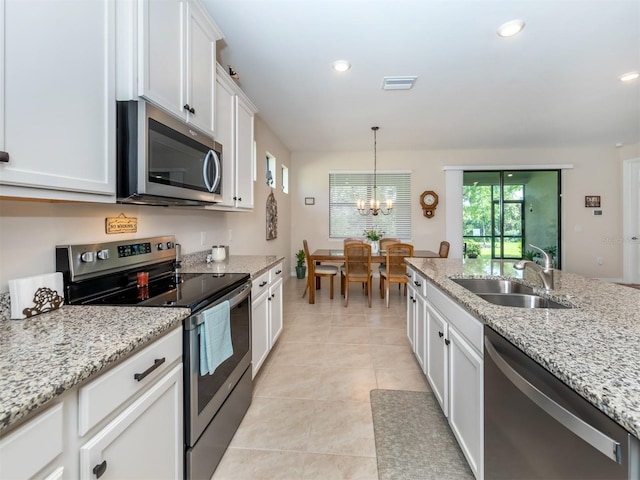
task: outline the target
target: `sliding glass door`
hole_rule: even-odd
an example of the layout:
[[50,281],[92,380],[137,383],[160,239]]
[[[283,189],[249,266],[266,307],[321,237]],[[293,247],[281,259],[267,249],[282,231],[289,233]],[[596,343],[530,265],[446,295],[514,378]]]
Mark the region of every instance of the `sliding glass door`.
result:
[[463,179],[463,235],[464,249],[467,256],[472,256],[476,253],[486,258],[499,259],[524,259],[539,260],[539,254],[528,245],[533,244],[553,255],[556,265],[559,265],[560,225],[560,171],[514,170],[512,171],[465,171]]

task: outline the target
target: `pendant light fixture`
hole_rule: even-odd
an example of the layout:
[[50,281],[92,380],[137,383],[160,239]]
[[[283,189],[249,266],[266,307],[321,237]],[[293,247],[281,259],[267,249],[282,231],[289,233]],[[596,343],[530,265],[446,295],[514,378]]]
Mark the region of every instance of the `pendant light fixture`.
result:
[[375,126],[371,127],[374,133],[374,176],[373,195],[368,208],[365,204],[365,200],[357,200],[357,210],[362,215],[366,215],[370,214],[376,216],[380,213],[387,215],[391,213],[393,207],[391,199],[386,201],[386,212],[380,207],[380,203],[377,198],[377,132],[380,127]]

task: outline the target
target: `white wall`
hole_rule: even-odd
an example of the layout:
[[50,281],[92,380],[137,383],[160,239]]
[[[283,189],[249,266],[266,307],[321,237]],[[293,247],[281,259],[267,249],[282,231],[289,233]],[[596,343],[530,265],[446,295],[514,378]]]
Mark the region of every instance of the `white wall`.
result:
[[[55,271],[55,246],[59,244],[121,240],[158,235],[175,234],[177,242],[182,244],[184,254],[208,249],[212,244],[230,244],[230,254],[281,255],[285,257],[285,269],[291,269],[290,247],[290,199],[280,189],[274,192],[278,205],[278,239],[266,241],[266,220],[265,203],[270,190],[258,175],[259,180],[254,185],[255,210],[249,213],[205,211],[190,208],[186,209],[113,204],[61,203],[0,199],[0,292],[8,292],[8,279],[22,277]],[[277,158],[279,168],[282,161],[291,169],[289,152],[260,119],[256,118],[255,134],[258,159],[263,158],[267,150]],[[121,213],[138,219],[138,232],[130,235],[105,235],[105,218],[117,216]],[[205,232],[206,238],[204,246],[201,242],[201,232]]]
[[[564,269],[592,277],[617,279],[622,277],[622,254],[620,245],[612,245],[608,238],[622,235],[620,152],[613,147],[588,148],[498,150],[389,151],[378,150],[378,170],[412,169],[412,196],[414,200],[412,213],[413,231],[413,242],[416,248],[436,250],[440,241],[445,239],[445,180],[444,167],[454,165],[483,165],[574,164],[574,169],[562,171],[563,207],[562,225],[564,246],[563,251]],[[296,226],[291,232],[292,252],[301,248],[303,238],[309,240],[311,249],[335,247],[342,244],[328,239],[328,171],[333,170],[372,170],[373,163],[372,152],[295,152],[291,154],[296,166],[293,176],[292,205],[292,224]],[[435,190],[440,200],[434,218],[428,219],[423,216],[418,197],[425,190]],[[603,217],[593,217],[593,209],[584,208],[585,195],[601,195]],[[315,206],[304,206],[304,196],[316,198]],[[595,260],[602,256],[603,264],[599,266]]]

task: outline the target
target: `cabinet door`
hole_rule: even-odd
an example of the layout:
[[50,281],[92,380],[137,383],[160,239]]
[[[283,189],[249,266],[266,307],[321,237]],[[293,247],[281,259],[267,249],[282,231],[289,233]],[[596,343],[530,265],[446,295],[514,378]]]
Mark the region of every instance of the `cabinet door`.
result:
[[223,165],[222,202],[218,205],[231,206],[235,206],[236,187],[234,173],[235,165],[235,144],[234,140],[235,120],[235,94],[232,86],[228,84],[226,80],[221,78],[221,74],[219,72],[216,78],[215,103],[215,123],[216,133],[215,137],[216,141],[223,145]]
[[185,4],[180,0],[167,0],[163,1],[143,0],[139,3],[140,8],[138,15],[138,27],[142,40],[139,45],[138,91],[140,95],[181,117],[186,118],[183,78],[185,77],[183,70],[183,55],[186,35],[183,31],[183,21],[185,13]]
[[266,292],[252,300],[252,378],[255,377],[267,356],[270,349],[269,324],[269,304],[268,300],[270,296],[267,290]]
[[192,110],[187,111],[187,120],[200,129],[212,135],[214,134],[214,99],[216,63],[216,41],[218,36],[212,27],[207,15],[196,2],[188,2],[187,38],[187,60],[186,64],[187,76],[187,102]]
[[415,320],[416,314],[417,294],[416,290],[410,282],[407,290],[407,336],[413,352],[415,353]]
[[283,279],[278,279],[269,289],[270,296],[269,301],[270,305],[269,306],[270,311],[269,316],[269,326],[270,348],[273,348],[274,345],[281,333],[283,328]]
[[[48,1],[44,0],[0,0],[0,23],[3,32],[0,39],[0,61],[2,88],[0,92],[0,151],[9,152],[9,162],[0,162],[0,185],[0,195],[72,200],[113,201],[115,196],[115,3],[109,0],[82,2],[71,0]],[[74,195],[65,192],[79,192]]]
[[447,347],[444,341],[448,341],[448,324],[427,304],[427,377],[434,393],[445,415],[449,416],[448,407],[448,368]]
[[427,333],[426,329],[427,327],[426,322],[427,324],[426,300],[419,295],[417,295],[415,305],[415,341],[414,339],[415,347],[415,355],[424,373],[426,374],[427,368]]
[[449,414],[449,420],[451,427],[476,478],[480,478],[480,474],[483,470],[482,463],[482,440],[483,404],[483,362],[481,357],[452,326],[449,330],[449,338],[451,342],[449,346],[449,401],[450,405]]
[[236,96],[236,170],[235,174],[236,178],[236,185],[237,207],[245,209],[252,209],[254,205],[253,191],[254,145],[254,114],[250,107],[246,104],[242,98]]
[[179,364],[165,376],[152,386],[139,398],[80,449],[80,477],[84,480],[94,480],[102,472],[99,478],[103,480],[128,478],[143,479],[176,478],[181,479],[183,475],[183,457],[182,364]]

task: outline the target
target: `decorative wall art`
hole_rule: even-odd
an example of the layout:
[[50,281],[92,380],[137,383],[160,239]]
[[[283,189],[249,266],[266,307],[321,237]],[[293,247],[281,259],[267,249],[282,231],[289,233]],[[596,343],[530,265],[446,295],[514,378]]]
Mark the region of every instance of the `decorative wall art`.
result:
[[267,198],[266,207],[266,240],[272,240],[277,238],[277,224],[278,220],[277,207],[277,202],[272,191]]
[[305,197],[305,205],[315,205],[315,197]]
[[601,197],[599,196],[585,196],[585,207],[601,208]]

